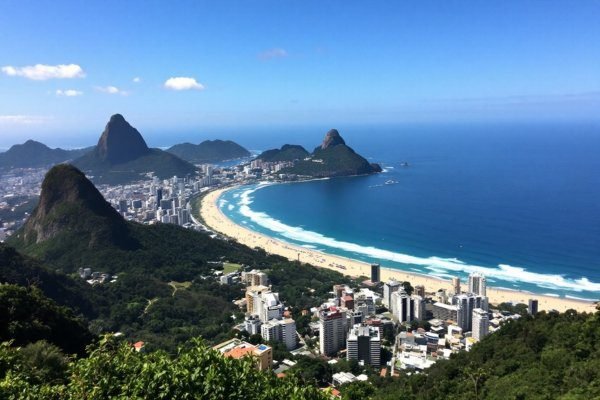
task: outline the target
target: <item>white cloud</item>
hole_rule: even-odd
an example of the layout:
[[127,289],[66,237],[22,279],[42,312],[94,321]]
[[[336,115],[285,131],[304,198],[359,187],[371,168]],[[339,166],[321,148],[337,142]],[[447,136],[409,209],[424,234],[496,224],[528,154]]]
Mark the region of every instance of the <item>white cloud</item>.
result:
[[179,91],[184,90],[203,90],[206,88],[202,84],[196,81],[196,79],[189,77],[173,77],[166,80],[164,84],[164,87],[171,90],[175,90]]
[[83,95],[83,92],[81,91],[69,89],[65,90],[58,89],[60,90],[56,90],[56,94],[57,96],[74,97]]
[[79,65],[75,64],[64,64],[52,66],[52,65],[37,64],[33,66],[16,67],[12,66],[5,66],[1,68],[3,73],[9,76],[18,76],[33,80],[64,79],[77,78],[81,78],[85,77],[85,73]]
[[131,80],[135,83],[139,83],[141,82],[141,78],[139,77],[135,77]]
[[0,115],[0,125],[27,125],[38,124],[46,122],[52,118],[43,116],[24,115]]
[[258,54],[258,58],[262,60],[268,60],[276,58],[283,58],[288,56],[288,55],[287,51],[281,48],[274,48],[262,52]]
[[125,96],[129,95],[129,92],[120,89],[114,86],[98,87],[98,86],[94,88],[98,91],[109,94],[119,94]]

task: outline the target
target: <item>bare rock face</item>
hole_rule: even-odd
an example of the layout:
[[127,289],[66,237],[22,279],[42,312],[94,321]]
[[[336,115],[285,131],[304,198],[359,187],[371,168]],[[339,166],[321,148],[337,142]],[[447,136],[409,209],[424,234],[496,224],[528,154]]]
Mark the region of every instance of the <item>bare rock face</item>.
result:
[[100,138],[96,148],[96,153],[101,160],[112,164],[118,164],[130,161],[138,158],[151,152],[139,131],[133,127],[120,114],[116,114],[111,117],[104,130]]
[[345,145],[345,141],[344,140],[336,129],[330,129],[332,130],[328,131],[325,137],[321,146],[321,149],[325,150],[326,149],[340,144]]

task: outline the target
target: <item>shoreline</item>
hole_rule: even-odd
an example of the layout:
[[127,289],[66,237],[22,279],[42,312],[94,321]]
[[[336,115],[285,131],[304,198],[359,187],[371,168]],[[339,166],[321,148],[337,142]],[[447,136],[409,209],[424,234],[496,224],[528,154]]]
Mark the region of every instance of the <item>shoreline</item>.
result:
[[[228,187],[211,191],[202,197],[200,208],[200,215],[205,224],[213,230],[251,248],[258,247],[264,249],[267,253],[279,255],[291,260],[310,264],[317,267],[331,269],[352,277],[370,276],[370,264],[360,261],[340,256],[328,254],[320,251],[282,241],[254,231],[235,223],[222,213],[217,204],[218,200],[223,193],[235,187]],[[487,295],[491,304],[498,304],[504,302],[528,303],[528,299],[533,298],[538,299],[538,311],[554,309],[563,312],[569,309],[574,309],[580,312],[596,312],[594,302],[536,294],[525,291],[501,289],[487,286]],[[440,289],[452,289],[451,281],[425,275],[382,266],[380,276],[382,283],[392,278],[401,281],[408,281],[413,285],[424,285],[426,293],[433,293]],[[466,287],[466,282],[461,282],[462,287]]]

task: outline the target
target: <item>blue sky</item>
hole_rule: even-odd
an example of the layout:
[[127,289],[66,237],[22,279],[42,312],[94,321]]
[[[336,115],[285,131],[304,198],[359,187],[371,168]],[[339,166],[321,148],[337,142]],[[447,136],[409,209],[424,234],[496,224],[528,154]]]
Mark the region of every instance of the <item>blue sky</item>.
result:
[[144,133],[308,125],[328,127],[356,124],[509,122],[528,121],[600,121],[600,1],[368,1],[198,1],[180,2],[150,1],[44,2],[4,0],[0,5],[0,147],[32,137],[52,144],[95,139],[112,113],[120,112]]

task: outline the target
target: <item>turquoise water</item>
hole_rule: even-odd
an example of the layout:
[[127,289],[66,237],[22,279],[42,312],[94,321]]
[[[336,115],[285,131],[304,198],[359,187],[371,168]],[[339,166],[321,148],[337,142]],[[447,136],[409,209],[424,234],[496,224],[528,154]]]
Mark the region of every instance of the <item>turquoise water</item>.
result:
[[223,195],[219,203],[221,210],[232,220],[265,234],[299,245],[368,262],[379,262],[384,266],[446,278],[457,276],[464,278],[472,271],[484,272],[492,286],[558,296],[596,300],[600,298],[600,156],[600,133],[593,128],[564,126],[557,128],[512,127],[509,131],[503,128],[460,128],[399,131],[393,128],[378,133],[377,139],[358,131],[350,132],[346,139],[358,152],[383,165],[386,172],[377,175],[288,184],[247,186],[235,189]]

